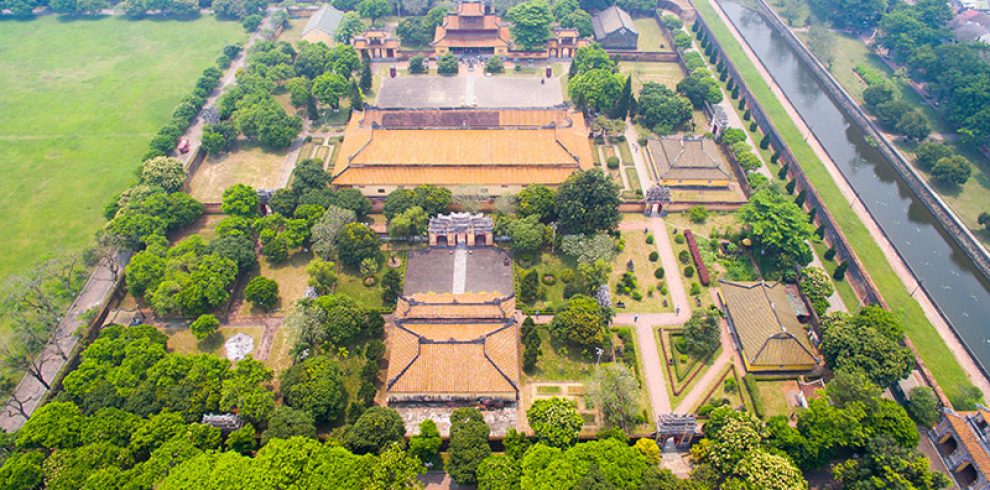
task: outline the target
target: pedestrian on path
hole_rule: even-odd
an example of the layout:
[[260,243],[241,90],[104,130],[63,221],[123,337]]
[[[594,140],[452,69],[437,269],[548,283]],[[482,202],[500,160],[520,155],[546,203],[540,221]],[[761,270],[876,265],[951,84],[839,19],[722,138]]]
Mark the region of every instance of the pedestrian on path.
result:
[[634,323],[638,323],[638,314],[636,315],[634,315]]

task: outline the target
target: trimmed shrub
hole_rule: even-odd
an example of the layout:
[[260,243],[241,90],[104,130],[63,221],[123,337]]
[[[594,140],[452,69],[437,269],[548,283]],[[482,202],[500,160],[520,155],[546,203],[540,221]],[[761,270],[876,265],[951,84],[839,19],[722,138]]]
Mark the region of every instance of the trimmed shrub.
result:
[[824,255],[824,259],[828,261],[830,261],[834,260],[836,253],[835,249],[830,247],[830,248],[825,251]]
[[694,276],[695,270],[693,266],[689,265],[685,267],[684,272],[684,276],[688,278],[690,278]]
[[620,165],[620,161],[618,157],[613,155],[613,156],[608,157],[607,162],[607,167],[610,169],[618,169]]
[[646,243],[651,245],[654,244],[655,240],[653,235],[652,234],[648,234],[645,239]]
[[750,123],[749,130],[750,132],[754,132],[757,130],[758,126],[755,120]]
[[679,233],[674,235],[674,239],[675,243],[680,244],[684,244],[685,242],[684,236]]
[[561,272],[560,279],[565,284],[572,282],[574,279],[574,274],[573,270],[569,269],[565,269],[565,270]]
[[848,268],[848,262],[841,262],[837,267],[833,274],[833,279],[840,281],[844,280],[845,273]]
[[710,284],[710,279],[708,270],[702,259],[698,246],[691,230],[685,230],[684,235],[687,241],[691,254],[696,266],[697,266],[699,279],[702,285],[707,286]]
[[659,255],[657,251],[651,251],[649,255],[649,259],[651,262],[655,262],[659,259]]
[[690,263],[690,255],[688,251],[686,250],[681,250],[678,254],[678,259],[681,263],[686,265]]
[[655,278],[659,279],[663,279],[665,275],[665,271],[663,267],[657,267],[659,268],[655,269],[654,274]]
[[556,278],[553,274],[549,273],[545,273],[547,274],[543,274],[541,278],[541,282],[545,285],[549,286],[553,286],[556,282]]

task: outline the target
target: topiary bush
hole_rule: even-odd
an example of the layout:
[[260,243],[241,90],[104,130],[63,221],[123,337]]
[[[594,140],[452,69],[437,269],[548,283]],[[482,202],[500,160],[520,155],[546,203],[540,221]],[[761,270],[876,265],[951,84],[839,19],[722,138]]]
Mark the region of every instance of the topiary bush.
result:
[[690,263],[690,255],[688,251],[686,250],[681,250],[678,254],[678,259],[681,263],[686,265]]
[[674,239],[675,243],[680,244],[684,244],[685,242],[684,236],[678,233],[679,234],[675,234]]
[[832,261],[835,257],[836,253],[835,249],[830,247],[830,248],[825,251],[824,255],[824,259],[828,261]]
[[648,234],[645,239],[646,243],[651,245],[654,244],[655,240],[653,235],[652,234]]
[[659,279],[663,279],[665,275],[665,271],[663,267],[662,266],[655,269],[654,274],[655,278]]
[[546,273],[542,275],[541,281],[543,284],[548,286],[552,286],[556,284],[556,277],[551,273]]
[[620,161],[618,157],[613,155],[613,156],[608,157],[607,162],[607,167],[610,169],[618,169],[620,165]]
[[649,259],[651,262],[655,262],[659,259],[659,255],[657,251],[651,251],[649,255]]
[[568,284],[574,280],[574,274],[573,270],[569,269],[565,269],[565,270],[561,272],[560,279],[563,283]]
[[695,270],[693,266],[688,265],[684,270],[684,276],[688,278],[690,278],[694,276]]

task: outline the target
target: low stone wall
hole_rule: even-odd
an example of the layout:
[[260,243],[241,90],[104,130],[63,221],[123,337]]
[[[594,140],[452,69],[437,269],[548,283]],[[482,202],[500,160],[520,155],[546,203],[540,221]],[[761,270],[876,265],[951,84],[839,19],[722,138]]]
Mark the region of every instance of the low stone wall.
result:
[[946,232],[972,261],[986,278],[990,281],[990,254],[973,233],[951,209],[907,159],[883,133],[881,129],[869,118],[862,108],[810,51],[763,0],[757,1],[763,15],[821,81],[831,97],[856,124],[871,138],[878,143],[877,148],[906,184],[931,213]]
[[674,52],[645,52],[611,49],[606,50],[608,54],[619,61],[663,62],[678,62],[678,55]]

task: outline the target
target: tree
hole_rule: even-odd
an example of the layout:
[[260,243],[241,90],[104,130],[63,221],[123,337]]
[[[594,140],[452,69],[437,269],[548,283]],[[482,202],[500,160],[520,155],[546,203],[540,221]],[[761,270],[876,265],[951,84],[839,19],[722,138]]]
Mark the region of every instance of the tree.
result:
[[990,213],[986,212],[981,212],[978,217],[978,223],[986,229],[990,229]]
[[892,129],[900,119],[905,115],[914,110],[913,106],[908,102],[897,98],[892,99],[876,106],[873,111],[881,125]]
[[357,5],[357,9],[361,16],[371,18],[373,26],[377,19],[388,14],[390,10],[390,8],[387,0],[361,0]]
[[926,428],[933,427],[939,420],[941,413],[940,402],[931,388],[923,386],[919,386],[912,389],[908,395],[909,400],[907,406],[907,411],[912,418],[919,424]]
[[721,332],[720,315],[718,311],[714,309],[706,310],[695,310],[692,314],[690,319],[684,324],[684,338],[687,349],[700,357],[708,354],[714,351],[720,344]]
[[872,110],[882,104],[889,102],[895,98],[893,87],[888,83],[879,83],[877,84],[871,85],[864,90],[863,96],[866,106]]
[[519,488],[519,484],[521,475],[521,468],[519,462],[512,457],[504,454],[493,454],[484,459],[479,465],[477,469],[478,490],[510,490]]
[[366,28],[358,13],[353,11],[351,12],[346,12],[342,17],[335,35],[336,41],[342,43],[350,43],[351,39],[356,35],[364,32]]
[[248,282],[245,288],[245,299],[261,310],[270,311],[274,309],[279,303],[279,290],[278,283],[271,279],[266,278],[262,276],[257,276]]
[[573,28],[578,30],[579,36],[584,37],[590,37],[594,34],[592,18],[591,14],[584,10],[579,9],[572,12],[561,18],[558,18],[561,27]]
[[924,140],[930,134],[931,128],[927,118],[924,114],[917,110],[913,110],[903,115],[896,123],[895,129],[910,140],[919,141]]
[[604,69],[610,72],[614,72],[617,68],[617,64],[599,44],[593,42],[576,50],[574,58],[572,62],[569,75],[572,78],[577,75],[596,69]]
[[389,222],[388,229],[390,237],[395,240],[410,240],[414,237],[420,236],[426,233],[429,217],[425,211],[420,206],[414,206],[393,217]]
[[655,82],[647,82],[642,87],[637,105],[639,120],[642,124],[659,134],[668,134],[691,118],[692,111],[690,100],[677,95],[665,86]]
[[866,490],[894,488],[940,489],[948,487],[951,483],[946,475],[930,469],[929,461],[915,449],[901,446],[888,437],[881,436],[871,440],[862,459],[849,459],[837,465],[833,470],[833,477],[846,488],[864,489]]
[[806,267],[800,271],[801,285],[801,290],[812,304],[818,315],[824,315],[829,309],[829,299],[834,292],[834,287],[828,273],[819,267]]
[[547,224],[555,220],[556,216],[555,206],[556,194],[554,190],[542,185],[537,184],[527,186],[517,194],[517,212],[524,217],[534,215],[538,216],[540,221]]
[[763,450],[756,450],[747,455],[740,463],[736,471],[749,487],[770,490],[788,490],[807,489],[808,485],[801,472],[788,457],[776,454],[772,454]]
[[314,252],[326,261],[332,260],[335,256],[337,252],[337,244],[340,233],[347,224],[356,221],[356,216],[353,211],[334,206],[330,206],[324,214],[313,227],[311,233],[311,241]]
[[594,372],[588,393],[595,407],[601,410],[606,425],[619,427],[625,430],[638,418],[640,392],[638,383],[634,374],[626,366],[619,364],[610,364],[602,366]]
[[530,51],[542,47],[550,35],[550,26],[554,19],[549,6],[545,0],[530,0],[513,6],[508,12],[507,17],[512,23],[510,27],[514,42],[525,50]]
[[374,465],[370,476],[365,482],[365,488],[372,490],[397,490],[422,488],[422,483],[417,479],[423,471],[423,466],[420,461],[403,451],[401,444],[393,443],[383,450]]
[[268,424],[268,428],[262,435],[262,445],[266,445],[271,441],[275,439],[288,439],[293,437],[300,436],[312,439],[317,439],[317,433],[316,426],[313,416],[309,412],[292,408],[288,406],[280,406],[275,409],[274,414]]
[[252,92],[237,101],[231,119],[238,130],[251,141],[257,142],[267,149],[277,150],[287,148],[302,128],[302,120],[295,116],[289,116],[278,102],[267,92]]
[[[312,87],[312,94],[318,100],[334,109],[339,108],[339,99],[348,93],[348,80],[343,76],[333,72],[326,72],[314,79]],[[379,1],[377,0],[363,0],[366,1]]]
[[618,225],[620,218],[618,211],[619,200],[617,184],[600,169],[572,173],[560,187],[557,194],[557,211],[561,227],[569,233],[578,234],[589,234],[599,231],[611,229]]
[[185,180],[185,174],[182,163],[178,159],[169,157],[156,157],[144,162],[141,173],[141,183],[162,188],[166,192],[176,192],[181,190]]
[[50,402],[37,409],[17,433],[17,447],[28,448],[64,449],[75,447],[81,443],[80,436],[80,431],[83,425],[83,417],[75,404],[68,402]]
[[357,268],[364,259],[371,258],[381,261],[381,254],[379,241],[373,230],[365,224],[352,222],[347,224],[342,228],[338,241],[339,254],[341,262],[353,268]]
[[486,61],[484,69],[486,73],[491,73],[495,74],[504,72],[504,64],[501,57],[496,55],[491,57]]
[[451,53],[447,53],[437,58],[437,70],[439,74],[457,74],[459,70],[459,60]]
[[827,27],[821,24],[814,24],[809,28],[807,40],[809,48],[823,65],[831,69],[835,56],[836,35]]
[[15,490],[29,490],[42,487],[44,476],[42,465],[46,455],[39,451],[29,451],[27,452],[16,452],[7,457],[0,468],[0,487]]
[[307,412],[319,423],[333,423],[343,415],[347,395],[344,389],[342,372],[334,360],[326,356],[315,356],[306,359],[292,366],[282,375],[280,386],[286,405]]
[[568,92],[570,96],[579,107],[598,112],[613,113],[620,99],[625,81],[624,76],[606,69],[594,69],[579,74],[570,79],[568,86]]
[[255,429],[250,423],[246,423],[245,425],[229,434],[225,441],[225,446],[231,451],[244,455],[248,455],[253,452],[256,446],[256,433]]
[[260,203],[257,193],[253,188],[243,184],[236,184],[229,187],[223,192],[221,209],[225,214],[250,218],[256,217],[259,213]]
[[334,262],[326,261],[316,257],[307,267],[307,273],[309,277],[308,285],[314,288],[317,293],[321,295],[329,294],[334,288],[337,282],[336,266]]
[[570,298],[562,310],[555,315],[549,327],[551,334],[555,337],[582,347],[598,347],[605,341],[605,329],[607,321],[597,301],[590,297],[579,294]]
[[961,186],[968,181],[972,173],[972,167],[966,158],[959,155],[944,157],[937,161],[932,168],[931,173],[933,179],[938,182],[947,185]]
[[754,250],[758,251],[766,263],[779,270],[796,265],[804,265],[811,261],[811,252],[806,240],[811,238],[813,228],[802,209],[784,195],[770,188],[764,188],[752,195],[750,201],[739,213],[741,220],[746,228],[744,232],[752,241]]
[[822,19],[829,19],[836,28],[845,29],[865,30],[876,25],[886,10],[888,5],[887,0],[811,0],[809,4],[813,13]]
[[408,66],[410,73],[415,74],[421,74],[427,72],[427,68],[425,62],[425,58],[421,55],[417,55],[410,58]]
[[199,340],[203,340],[218,330],[220,323],[214,314],[205,314],[200,316],[190,324],[190,330],[195,337]]
[[439,431],[435,423],[432,419],[426,419],[421,422],[419,426],[419,433],[411,437],[409,443],[409,451],[411,455],[419,459],[428,468],[439,468],[442,464],[439,453],[442,442]]
[[919,145],[916,149],[916,160],[919,166],[924,170],[931,171],[937,162],[944,158],[955,155],[955,151],[948,145],[943,143],[930,142]]
[[475,408],[456,408],[451,415],[451,422],[449,448],[449,459],[445,469],[456,483],[463,485],[473,484],[477,482],[476,472],[479,464],[492,453],[488,441],[488,437],[490,430],[479,410]]
[[510,246],[513,252],[517,254],[531,254],[537,252],[543,245],[546,234],[546,226],[542,224],[538,221],[539,216],[533,215],[528,217],[516,219],[510,222],[507,226],[507,230],[509,235],[512,240]]
[[401,275],[397,269],[393,268],[388,268],[382,277],[381,285],[382,289],[382,299],[385,304],[394,304],[402,292],[403,280]]
[[528,422],[540,442],[553,447],[565,448],[575,444],[584,422],[577,410],[575,402],[565,398],[552,397],[552,398],[535,400],[526,413]]
[[824,330],[821,350],[827,364],[834,369],[846,368],[862,370],[879,386],[885,387],[906,376],[913,366],[913,357],[908,349],[898,344],[897,340],[888,337],[876,329],[855,324],[849,321],[836,321]]

